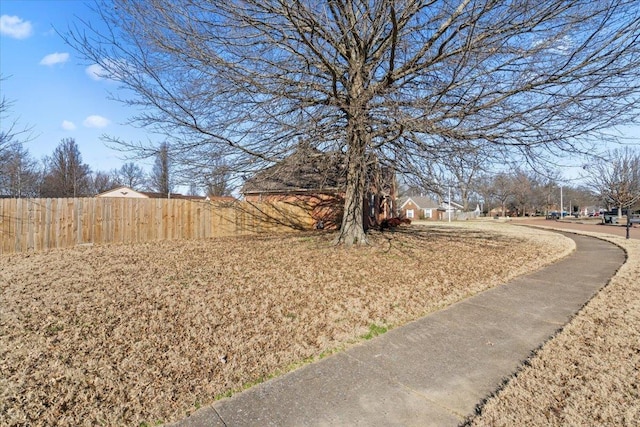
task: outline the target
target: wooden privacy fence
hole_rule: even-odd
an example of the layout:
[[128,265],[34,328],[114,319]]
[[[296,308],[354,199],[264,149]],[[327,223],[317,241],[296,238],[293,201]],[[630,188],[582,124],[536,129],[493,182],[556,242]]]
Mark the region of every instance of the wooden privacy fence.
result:
[[253,203],[245,202],[221,203],[180,199],[85,198],[59,198],[55,199],[0,199],[0,254],[70,247],[83,244],[127,243],[177,239],[195,239],[308,229],[314,225],[309,210],[299,205],[279,202],[267,203]]

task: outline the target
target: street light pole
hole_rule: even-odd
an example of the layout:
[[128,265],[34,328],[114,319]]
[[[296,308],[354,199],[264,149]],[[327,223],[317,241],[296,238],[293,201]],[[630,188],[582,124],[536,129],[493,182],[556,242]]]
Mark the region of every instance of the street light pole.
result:
[[560,189],[560,219],[564,218],[563,217],[563,187],[561,184]]

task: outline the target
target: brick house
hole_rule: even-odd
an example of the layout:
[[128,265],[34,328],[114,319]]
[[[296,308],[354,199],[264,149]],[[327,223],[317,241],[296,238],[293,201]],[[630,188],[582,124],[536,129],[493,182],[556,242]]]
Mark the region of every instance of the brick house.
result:
[[407,197],[403,197],[399,198],[397,204],[399,208],[399,216],[413,220],[420,219],[424,219],[428,220],[433,219],[438,219],[438,210],[439,206],[437,202],[433,201],[431,198],[422,196],[411,196]]
[[[346,184],[347,167],[345,155],[340,152],[324,152],[301,142],[293,154],[272,166],[257,173],[246,181],[241,191],[246,201],[250,202],[267,201],[278,201],[302,206],[309,210],[316,226],[331,229],[339,228],[342,217]],[[369,172],[367,182],[367,193],[363,201],[364,213],[364,223],[366,228],[377,225],[383,219],[393,217],[396,190],[394,173],[389,168],[379,167],[372,167]]]

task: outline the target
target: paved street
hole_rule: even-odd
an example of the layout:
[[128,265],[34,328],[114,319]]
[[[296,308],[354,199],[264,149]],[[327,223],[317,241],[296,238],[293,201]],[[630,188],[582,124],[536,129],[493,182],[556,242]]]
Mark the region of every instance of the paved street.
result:
[[[623,237],[626,237],[626,227],[621,225],[609,225],[602,224],[595,220],[588,220],[584,221],[576,220],[563,220],[565,221],[547,220],[544,218],[533,218],[519,219],[513,219],[513,224],[534,225],[558,228],[570,231],[571,230],[586,231],[611,234]],[[640,224],[634,224],[630,230],[629,237],[635,239],[640,239]]]

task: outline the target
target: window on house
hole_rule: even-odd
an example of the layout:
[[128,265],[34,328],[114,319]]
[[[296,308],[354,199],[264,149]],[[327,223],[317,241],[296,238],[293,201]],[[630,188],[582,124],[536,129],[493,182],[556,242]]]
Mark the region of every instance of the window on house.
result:
[[410,219],[413,219],[414,217],[414,213],[413,209],[410,209],[406,210],[406,217]]
[[430,209],[424,209],[424,217],[427,218],[432,218],[432,210]]

